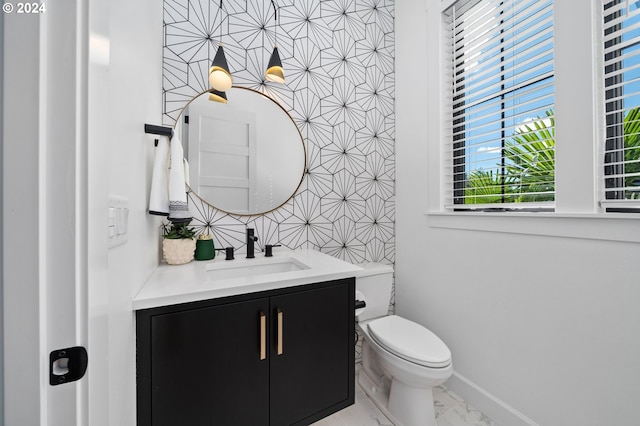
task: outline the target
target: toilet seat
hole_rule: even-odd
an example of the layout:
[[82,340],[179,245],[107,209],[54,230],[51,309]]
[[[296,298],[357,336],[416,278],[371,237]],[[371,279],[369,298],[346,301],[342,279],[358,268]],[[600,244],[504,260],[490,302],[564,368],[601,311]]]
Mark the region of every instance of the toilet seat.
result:
[[371,336],[380,346],[397,356],[413,363],[432,368],[442,368],[451,365],[451,353],[447,346],[432,332],[419,324],[395,315],[391,315],[370,321],[367,326]]

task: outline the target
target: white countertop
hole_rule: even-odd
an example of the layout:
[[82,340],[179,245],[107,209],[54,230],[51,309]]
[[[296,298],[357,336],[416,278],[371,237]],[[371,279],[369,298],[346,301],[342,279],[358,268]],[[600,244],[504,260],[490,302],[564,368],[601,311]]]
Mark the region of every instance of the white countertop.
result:
[[[355,277],[360,267],[315,250],[307,249],[290,250],[286,249],[274,249],[273,257],[265,258],[262,253],[257,253],[253,260],[238,256],[235,260],[225,261],[223,255],[209,261],[196,261],[183,265],[160,264],[132,301],[133,310],[137,310],[257,292],[351,277]],[[215,280],[207,270],[212,267],[237,266],[249,267],[271,261],[280,262],[284,258],[291,258],[308,266],[310,269],[245,276]]]

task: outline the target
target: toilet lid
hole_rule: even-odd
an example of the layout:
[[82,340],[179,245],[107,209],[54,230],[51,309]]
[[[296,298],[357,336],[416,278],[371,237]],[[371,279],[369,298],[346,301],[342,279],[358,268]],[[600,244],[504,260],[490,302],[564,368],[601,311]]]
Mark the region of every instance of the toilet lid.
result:
[[392,353],[408,361],[421,365],[434,368],[447,367],[451,362],[451,353],[447,346],[432,332],[426,328],[416,323],[398,316],[392,315],[374,320],[368,323],[368,329],[373,339],[379,344]]

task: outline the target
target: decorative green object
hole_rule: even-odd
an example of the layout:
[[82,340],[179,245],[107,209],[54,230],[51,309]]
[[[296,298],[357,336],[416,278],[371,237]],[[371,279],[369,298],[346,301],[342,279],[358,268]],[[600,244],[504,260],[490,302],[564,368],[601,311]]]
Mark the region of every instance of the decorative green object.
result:
[[213,240],[209,234],[201,234],[196,242],[195,260],[212,260],[215,256],[215,249]]
[[187,227],[187,223],[172,223],[170,226],[163,224],[163,237],[166,239],[194,239],[196,234],[194,229]]

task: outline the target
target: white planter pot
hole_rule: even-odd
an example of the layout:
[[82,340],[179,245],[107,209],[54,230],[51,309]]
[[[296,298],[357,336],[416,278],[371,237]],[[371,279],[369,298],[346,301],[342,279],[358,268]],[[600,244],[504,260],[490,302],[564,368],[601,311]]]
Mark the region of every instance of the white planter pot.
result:
[[196,241],[193,239],[171,239],[163,238],[163,256],[165,261],[169,264],[176,265],[189,263],[193,260],[196,246]]

